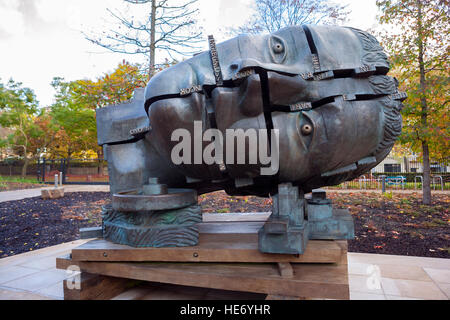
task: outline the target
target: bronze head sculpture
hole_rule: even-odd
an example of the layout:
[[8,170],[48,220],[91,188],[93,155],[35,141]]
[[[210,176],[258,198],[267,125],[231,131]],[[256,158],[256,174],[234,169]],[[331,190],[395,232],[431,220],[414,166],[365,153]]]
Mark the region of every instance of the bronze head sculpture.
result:
[[[135,201],[125,198],[131,189],[138,195],[154,197],[163,194],[169,194],[168,189],[178,188],[194,190],[199,194],[223,189],[231,195],[275,196],[273,219],[276,223],[268,227],[264,234],[280,235],[275,224],[282,220],[288,221],[287,226],[302,227],[295,231],[297,239],[317,238],[305,219],[308,203],[302,195],[322,186],[334,185],[356,178],[374,167],[388,155],[401,131],[401,103],[407,95],[398,92],[397,80],[388,76],[389,66],[387,57],[376,39],[367,33],[353,28],[322,26],[297,26],[283,29],[270,35],[242,35],[216,45],[213,38],[209,37],[210,49],[157,74],[151,79],[145,91],[126,105],[98,109],[97,114],[99,145],[104,145],[109,167],[111,192],[117,196],[113,201],[129,203],[124,207],[117,205],[115,211],[133,207]],[[329,214],[332,206],[321,193],[308,202],[327,206]],[[344,232],[334,232],[335,237],[352,238],[352,224],[345,222]],[[301,252],[302,248],[295,250],[269,248],[260,240],[264,252]],[[281,193],[286,195],[290,212],[281,213]],[[269,161],[263,159],[258,147],[265,142]],[[215,161],[206,161],[203,156],[208,145]],[[192,138],[182,143],[180,134],[174,134],[178,129]],[[161,208],[143,205],[135,210],[158,210]],[[284,233],[289,238],[289,227],[285,227]],[[228,133],[235,133],[229,140]]]

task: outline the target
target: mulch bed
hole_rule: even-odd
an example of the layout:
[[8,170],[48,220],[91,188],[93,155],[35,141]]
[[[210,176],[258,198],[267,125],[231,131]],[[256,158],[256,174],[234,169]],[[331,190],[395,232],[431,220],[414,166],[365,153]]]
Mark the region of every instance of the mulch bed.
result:
[[109,193],[101,192],[95,192],[89,193],[85,192],[83,193],[67,193],[62,199],[48,200],[44,200],[39,197],[0,203],[0,258],[59,244],[79,239],[79,229],[81,228],[101,225],[101,206],[108,202]]
[[355,227],[355,240],[349,241],[349,252],[356,252],[416,256],[450,258],[450,195],[433,195],[432,206],[422,205],[421,194],[393,194],[382,195],[375,193],[362,193],[338,194],[334,193],[329,196],[333,201],[334,205],[339,208],[348,208],[354,219]]
[[[340,208],[348,208],[354,217],[356,239],[349,241],[349,252],[355,252],[450,258],[450,195],[433,195],[433,206],[422,206],[420,194],[393,194],[382,195],[374,193],[336,193],[330,192],[329,197],[333,199],[334,206]],[[103,192],[84,193],[67,193],[64,198],[55,200],[43,200],[38,197],[16,201],[0,203],[0,258],[79,239],[79,228],[101,225],[101,206],[110,202],[109,193]],[[223,192],[217,192],[198,197],[204,212],[266,212],[271,210],[271,199],[252,197],[229,197]]]

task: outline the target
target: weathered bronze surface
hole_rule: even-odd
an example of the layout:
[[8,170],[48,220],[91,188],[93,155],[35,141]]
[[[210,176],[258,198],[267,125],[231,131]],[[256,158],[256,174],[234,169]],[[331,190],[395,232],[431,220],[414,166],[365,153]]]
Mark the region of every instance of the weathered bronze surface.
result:
[[[201,53],[159,73],[152,78],[144,92],[139,91],[130,103],[97,110],[98,144],[103,145],[108,162],[113,205],[118,211],[172,210],[167,197],[176,193],[177,188],[194,190],[199,194],[224,189],[229,195],[251,195],[280,197],[279,189],[290,194],[290,199],[274,203],[274,214],[260,233],[260,250],[281,253],[302,253],[308,239],[344,239],[353,237],[353,227],[347,215],[340,211],[333,212],[330,201],[319,201],[314,197],[307,201],[303,195],[323,186],[334,185],[357,177],[374,167],[388,155],[402,128],[400,111],[406,94],[398,92],[397,80],[387,75],[389,68],[387,57],[376,39],[368,33],[353,28],[324,26],[300,26],[286,28],[270,35],[242,35],[218,44],[209,36],[210,51]],[[261,169],[268,166],[262,162],[239,164],[232,160],[241,152],[236,147],[231,155],[226,153],[227,143],[217,144],[223,149],[224,161],[210,164],[192,157],[189,163],[173,164],[172,151],[179,142],[171,140],[174,130],[187,129],[194,139],[200,122],[202,135],[207,129],[217,129],[225,136],[228,129],[253,129],[266,131],[270,146],[272,129],[278,129],[279,169],[274,175],[261,175]],[[165,194],[144,195],[149,178],[155,178],[170,191]],[[192,149],[207,147],[212,142],[200,141],[200,146],[193,144]],[[247,141],[245,152],[251,152],[252,146]]]

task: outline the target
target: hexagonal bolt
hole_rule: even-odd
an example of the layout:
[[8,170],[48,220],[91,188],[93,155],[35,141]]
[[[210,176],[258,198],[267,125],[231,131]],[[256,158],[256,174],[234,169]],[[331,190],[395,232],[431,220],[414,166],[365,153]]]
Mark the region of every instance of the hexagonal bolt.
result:
[[143,193],[146,195],[158,195],[167,194],[168,190],[167,185],[163,184],[160,184],[159,178],[154,177],[150,177],[152,178],[149,178],[149,184],[143,186]]

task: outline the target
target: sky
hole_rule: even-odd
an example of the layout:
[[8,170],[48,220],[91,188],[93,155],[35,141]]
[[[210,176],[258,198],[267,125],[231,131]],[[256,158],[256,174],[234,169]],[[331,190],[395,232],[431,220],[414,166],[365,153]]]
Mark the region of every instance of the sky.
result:
[[[124,9],[123,0],[0,0],[0,82],[5,83],[11,78],[34,90],[41,106],[49,106],[53,100],[54,91],[50,84],[54,76],[62,77],[69,81],[80,79],[94,79],[105,73],[110,72],[124,59],[130,62],[142,62],[137,56],[112,53],[87,41],[81,31],[95,30],[99,32],[104,31],[108,17],[107,8]],[[223,41],[228,37],[224,31],[229,27],[237,27],[246,21],[251,13],[249,6],[253,0],[198,0],[199,8],[198,22],[204,30],[205,40],[203,48],[207,48],[206,35],[213,34],[217,42]],[[345,25],[365,30],[376,26],[377,7],[374,0],[340,0],[340,4],[347,4],[351,12]]]

